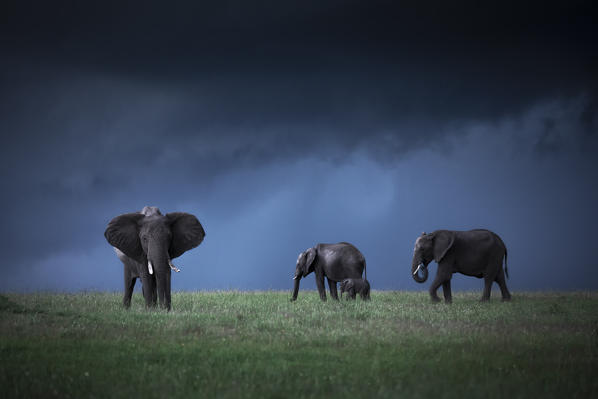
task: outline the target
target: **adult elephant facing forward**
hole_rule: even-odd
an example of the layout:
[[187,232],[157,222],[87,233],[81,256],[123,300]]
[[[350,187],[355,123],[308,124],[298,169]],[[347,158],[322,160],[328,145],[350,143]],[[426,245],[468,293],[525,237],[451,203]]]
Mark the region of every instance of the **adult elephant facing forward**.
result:
[[366,266],[365,258],[357,248],[351,244],[346,242],[341,242],[334,244],[320,244],[308,249],[300,254],[297,260],[295,274],[293,278],[294,282],[294,288],[291,301],[295,301],[297,297],[299,288],[300,280],[313,272],[315,273],[316,284],[321,300],[326,301],[326,295],[324,283],[324,277],[327,278],[331,295],[333,299],[338,300],[337,288],[336,284],[348,278],[361,278]]
[[106,239],[116,250],[118,256],[124,264],[124,276],[125,290],[123,302],[125,307],[129,307],[136,278],[141,278],[143,293],[147,307],[156,306],[156,290],[158,300],[161,307],[170,310],[171,306],[171,269],[176,269],[171,260],[181,255],[185,252],[199,245],[205,237],[205,231],[195,216],[187,213],[176,212],[162,215],[157,207],[146,207],[140,212],[123,214],[111,220],[104,234]]
[[[486,301],[490,298],[491,286],[493,282],[497,282],[501,290],[503,301],[510,300],[511,296],[506,286],[505,273],[508,278],[507,259],[507,250],[505,244],[497,234],[485,229],[478,229],[467,231],[460,231],[438,230],[428,234],[424,233],[416,239],[411,269],[412,276],[416,282],[421,283],[426,282],[428,275],[427,265],[433,260],[438,263],[437,274],[429,290],[432,301],[440,301],[436,291],[442,284],[445,301],[451,302],[452,298],[450,281],[453,273],[458,273],[479,278],[484,278],[485,285],[481,300]],[[420,270],[424,275],[419,275]],[[503,257],[505,263],[503,268]]]

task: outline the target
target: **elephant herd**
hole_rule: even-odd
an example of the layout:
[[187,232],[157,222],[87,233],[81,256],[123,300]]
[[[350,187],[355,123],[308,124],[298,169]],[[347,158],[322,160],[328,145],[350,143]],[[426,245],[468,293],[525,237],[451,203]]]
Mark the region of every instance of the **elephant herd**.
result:
[[[171,309],[171,271],[180,271],[171,261],[187,251],[200,245],[205,236],[205,231],[196,217],[188,213],[176,212],[163,215],[158,208],[146,206],[142,211],[120,215],[110,221],[104,233],[106,239],[114,248],[118,257],[124,265],[124,291],[123,306],[129,308],[134,287],[137,277],[141,280],[144,299],[147,307],[155,307],[158,301],[161,308]],[[503,302],[512,298],[507,288],[505,279],[508,275],[506,246],[498,235],[488,230],[477,229],[468,231],[438,230],[428,234],[424,233],[416,239],[411,269],[412,278],[419,283],[426,282],[428,275],[427,266],[434,260],[438,265],[436,276],[429,289],[432,301],[441,301],[436,292],[441,285],[446,303],[452,302],[451,285],[452,274],[457,273],[484,279],[484,289],[481,301],[489,300],[493,281],[500,286]],[[293,278],[294,284],[291,300],[296,301],[301,279],[313,272],[320,297],[325,302],[326,296],[324,281],[326,277],[332,298],[338,300],[337,283],[340,283],[341,295],[346,292],[348,297],[354,299],[358,293],[364,301],[370,299],[370,286],[367,280],[366,261],[362,253],[350,243],[341,242],[334,244],[319,244],[299,254]]]

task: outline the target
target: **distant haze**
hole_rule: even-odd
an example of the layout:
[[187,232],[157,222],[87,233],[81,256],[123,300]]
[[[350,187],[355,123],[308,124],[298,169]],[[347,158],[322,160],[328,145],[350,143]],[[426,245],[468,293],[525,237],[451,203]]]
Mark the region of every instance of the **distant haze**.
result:
[[[598,264],[595,244],[598,221],[598,96],[597,18],[590,2],[466,4],[402,5],[382,1],[282,2],[183,2],[172,6],[156,1],[143,2],[143,7],[127,2],[74,3],[9,1],[0,18],[0,153],[3,215],[0,232],[3,257],[0,291],[58,290],[122,290],[122,265],[102,235],[110,218],[151,204],[166,212],[182,211],[196,214],[206,230],[206,241],[174,262],[183,271],[173,276],[173,290],[236,289],[290,289],[297,254],[319,242],[350,241],[365,254],[372,289],[427,290],[412,280],[409,271],[414,242],[419,234],[439,229],[489,228],[503,237],[509,252],[510,290],[585,290],[598,288]],[[482,280],[455,275],[453,290],[482,289]],[[308,276],[301,288],[315,288],[314,277]]]

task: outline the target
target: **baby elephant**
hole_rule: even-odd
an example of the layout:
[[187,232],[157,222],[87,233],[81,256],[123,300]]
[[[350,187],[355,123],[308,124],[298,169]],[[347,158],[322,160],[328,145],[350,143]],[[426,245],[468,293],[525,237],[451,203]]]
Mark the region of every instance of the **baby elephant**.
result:
[[341,297],[342,298],[343,291],[348,293],[348,298],[352,299],[356,299],[356,293],[359,293],[363,300],[370,300],[370,286],[369,282],[365,279],[359,278],[348,278],[350,279],[345,279],[340,283]]

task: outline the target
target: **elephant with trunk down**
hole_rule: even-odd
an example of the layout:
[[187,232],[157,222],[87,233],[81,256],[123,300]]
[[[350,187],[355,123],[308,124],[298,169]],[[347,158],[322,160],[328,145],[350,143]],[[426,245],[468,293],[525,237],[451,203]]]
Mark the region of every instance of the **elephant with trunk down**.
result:
[[333,299],[338,300],[337,287],[337,283],[349,278],[361,278],[366,266],[365,258],[358,249],[351,244],[345,242],[341,242],[336,244],[318,244],[314,247],[308,249],[300,254],[297,260],[295,274],[293,278],[294,282],[294,288],[291,301],[296,300],[301,279],[314,272],[318,291],[322,301],[327,301],[324,283],[324,277],[327,278],[331,296]]
[[141,212],[124,214],[116,217],[110,221],[104,234],[106,239],[115,249],[117,255],[124,265],[124,283],[125,289],[123,303],[127,309],[130,305],[133,289],[137,278],[141,278],[143,294],[147,307],[155,307],[158,298],[160,307],[170,310],[171,306],[171,270],[179,271],[172,263],[172,259],[180,256],[185,252],[198,246],[203,240],[205,236],[205,232],[202,226],[195,216],[187,213],[176,212],[164,215],[155,207],[144,207]]
[[[507,258],[507,249],[501,238],[496,234],[488,230],[477,229],[468,231],[460,231],[438,230],[428,234],[424,233],[416,239],[411,269],[413,279],[419,283],[426,282],[428,275],[427,265],[433,260],[438,263],[437,274],[429,290],[432,301],[438,302],[440,299],[437,294],[437,290],[442,284],[445,301],[449,304],[452,300],[450,281],[453,273],[459,273],[484,279],[485,285],[481,301],[489,301],[492,283],[497,282],[501,290],[503,301],[508,301],[511,297],[506,285],[505,274],[508,279]],[[418,274],[421,270],[423,275]]]
[[356,279],[350,278],[342,281],[340,285],[341,295],[340,295],[342,300],[343,293],[347,291],[347,299],[356,299],[356,295],[358,292],[362,300],[370,300],[370,286],[369,282],[365,279]]

